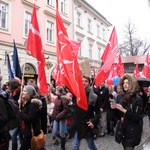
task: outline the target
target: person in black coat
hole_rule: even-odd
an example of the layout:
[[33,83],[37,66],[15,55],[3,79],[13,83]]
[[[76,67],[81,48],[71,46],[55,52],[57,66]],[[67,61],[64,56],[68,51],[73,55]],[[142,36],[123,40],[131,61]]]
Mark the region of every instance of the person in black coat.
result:
[[41,116],[41,119],[40,117],[41,121],[41,129],[43,130],[44,134],[47,134],[47,105],[46,100],[44,96],[40,91],[40,90],[37,85],[38,84],[32,84],[32,85],[35,89],[37,93],[36,96],[37,94],[36,98],[40,99],[42,103],[41,112],[40,110],[41,114],[40,112]]
[[36,136],[40,134],[41,127],[40,124],[40,109],[39,109],[42,105],[42,104],[41,100],[33,98],[36,97],[36,92],[35,88],[31,85],[26,85],[23,89],[21,97],[21,99],[19,99],[19,103],[21,103],[21,114],[20,112],[21,118],[21,131],[20,131],[22,136],[20,137],[22,137],[20,150],[26,150],[30,149],[32,134],[32,129],[35,137]]
[[3,94],[0,93],[0,150],[8,150],[9,146],[9,141],[11,137],[9,133],[9,131],[7,127],[7,123],[9,118],[8,119],[7,107],[5,101],[8,97],[7,96],[9,95]]
[[[10,94],[10,98],[15,104],[19,106],[18,102],[20,95],[21,87],[20,80],[18,79],[13,79],[15,78],[11,79],[8,83],[8,87],[7,92],[11,93]],[[16,127],[16,128],[12,130],[11,134],[12,146],[12,150],[17,150],[18,148],[18,137],[20,130],[20,126]],[[19,139],[20,141],[20,136]]]
[[[141,97],[137,94],[138,88],[138,84],[135,78],[132,76],[128,74],[124,74],[120,79],[119,84],[121,90],[119,95],[117,97],[117,104],[112,104],[111,102],[111,108],[113,109],[117,109],[118,111],[118,119],[120,120],[124,120],[124,135],[122,141],[123,148],[126,150],[134,150],[135,146],[136,146],[140,143],[141,139],[143,123],[142,112],[143,114],[143,101]],[[122,118],[124,119],[121,119]]]
[[69,134],[70,134],[72,138],[73,136],[72,141],[72,150],[79,150],[80,145],[80,141],[83,139],[86,139],[88,146],[89,149],[92,150],[97,150],[97,148],[95,144],[94,143],[94,136],[93,129],[97,127],[100,117],[100,113],[99,108],[97,102],[97,97],[94,93],[90,86],[91,81],[90,77],[84,76],[83,77],[83,83],[85,88],[87,100],[88,102],[88,110],[86,111],[80,108],[76,105],[75,106],[75,110],[73,115],[73,119],[69,129]]
[[107,108],[108,108],[110,104],[109,103],[109,91],[107,87],[105,86],[105,82],[102,82],[100,86],[96,88],[94,88],[94,92],[97,96],[98,105],[99,107],[99,111],[101,112],[100,125],[101,130],[100,137],[104,137],[106,133],[107,127]]

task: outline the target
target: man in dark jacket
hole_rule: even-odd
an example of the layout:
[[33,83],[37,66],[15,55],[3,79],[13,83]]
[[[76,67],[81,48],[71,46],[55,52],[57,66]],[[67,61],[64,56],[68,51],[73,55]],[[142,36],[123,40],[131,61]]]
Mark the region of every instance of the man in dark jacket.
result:
[[95,94],[97,94],[97,98],[100,112],[101,112],[101,117],[100,122],[101,132],[100,137],[104,137],[107,129],[107,111],[106,111],[108,107],[109,103],[109,91],[107,87],[105,87],[105,82],[103,82],[99,87],[95,88],[94,89]]
[[79,150],[80,144],[81,139],[86,139],[89,149],[93,150],[97,150],[97,148],[95,144],[94,143],[94,136],[93,131],[94,127],[96,127],[99,121],[100,115],[99,106],[98,108],[97,102],[97,98],[96,93],[95,95],[93,91],[90,87],[91,81],[90,77],[83,76],[83,83],[85,88],[87,100],[88,100],[88,110],[86,111],[80,108],[76,105],[75,110],[73,117],[73,119],[69,130],[69,134],[73,137],[72,142],[72,150]]
[[[15,104],[19,106],[18,101],[20,96],[21,86],[19,78],[18,80],[13,78],[14,79],[12,79],[8,82],[8,86],[9,88],[7,92],[11,93],[10,94],[10,98]],[[17,150],[18,148],[18,137],[20,130],[20,126],[16,127],[16,128],[12,130],[11,134],[12,146],[12,150]]]
[[5,101],[5,96],[7,95],[1,95],[0,93],[0,150],[8,150],[9,146],[10,135],[8,129],[6,125],[8,121],[8,116],[7,109]]

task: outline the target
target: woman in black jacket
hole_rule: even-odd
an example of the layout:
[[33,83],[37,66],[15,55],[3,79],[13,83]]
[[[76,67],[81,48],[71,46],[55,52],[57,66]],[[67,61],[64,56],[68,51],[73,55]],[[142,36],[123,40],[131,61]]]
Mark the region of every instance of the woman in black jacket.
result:
[[21,103],[21,120],[22,118],[21,127],[22,140],[20,150],[26,150],[30,149],[32,133],[32,129],[35,136],[39,135],[40,133],[41,128],[40,123],[40,111],[39,107],[43,105],[42,104],[41,100],[38,99],[34,99],[35,95],[36,97],[36,92],[34,87],[30,85],[26,85],[23,89],[22,94],[22,96],[20,100],[19,99],[19,103]]
[[143,123],[142,112],[143,105],[143,101],[141,97],[137,95],[138,88],[138,84],[135,78],[132,76],[128,74],[124,74],[121,78],[119,82],[120,89],[121,89],[120,93],[117,97],[117,103],[119,104],[112,104],[111,102],[111,108],[113,109],[117,109],[118,111],[118,115],[119,119],[123,118],[124,122],[124,136],[122,140],[122,144],[125,150],[134,150],[135,146],[136,146],[140,143],[141,139]]

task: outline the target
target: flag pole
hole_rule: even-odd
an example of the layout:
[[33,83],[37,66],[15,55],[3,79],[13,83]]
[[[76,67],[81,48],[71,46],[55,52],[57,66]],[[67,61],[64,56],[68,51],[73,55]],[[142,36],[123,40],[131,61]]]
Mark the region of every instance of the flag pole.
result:
[[27,57],[27,50],[25,54],[25,59],[23,68],[22,72],[23,71],[21,83],[21,87],[20,96],[19,95],[20,99],[19,108],[21,111],[21,104],[22,98],[21,97],[23,89],[24,83],[24,78],[25,68]]

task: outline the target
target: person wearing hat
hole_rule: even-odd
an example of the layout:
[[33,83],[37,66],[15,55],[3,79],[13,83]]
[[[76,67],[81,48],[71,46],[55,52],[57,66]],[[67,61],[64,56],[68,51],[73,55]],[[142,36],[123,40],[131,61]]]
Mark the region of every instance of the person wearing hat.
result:
[[34,135],[36,136],[40,134],[41,127],[40,124],[40,111],[39,107],[42,106],[42,102],[38,99],[34,98],[36,97],[36,92],[35,88],[31,85],[27,85],[25,86],[24,87],[21,96],[20,100],[19,98],[19,103],[21,107],[21,120],[22,118],[21,127],[21,145],[20,150],[26,150],[30,149],[32,133],[31,131],[33,127],[33,129]]

